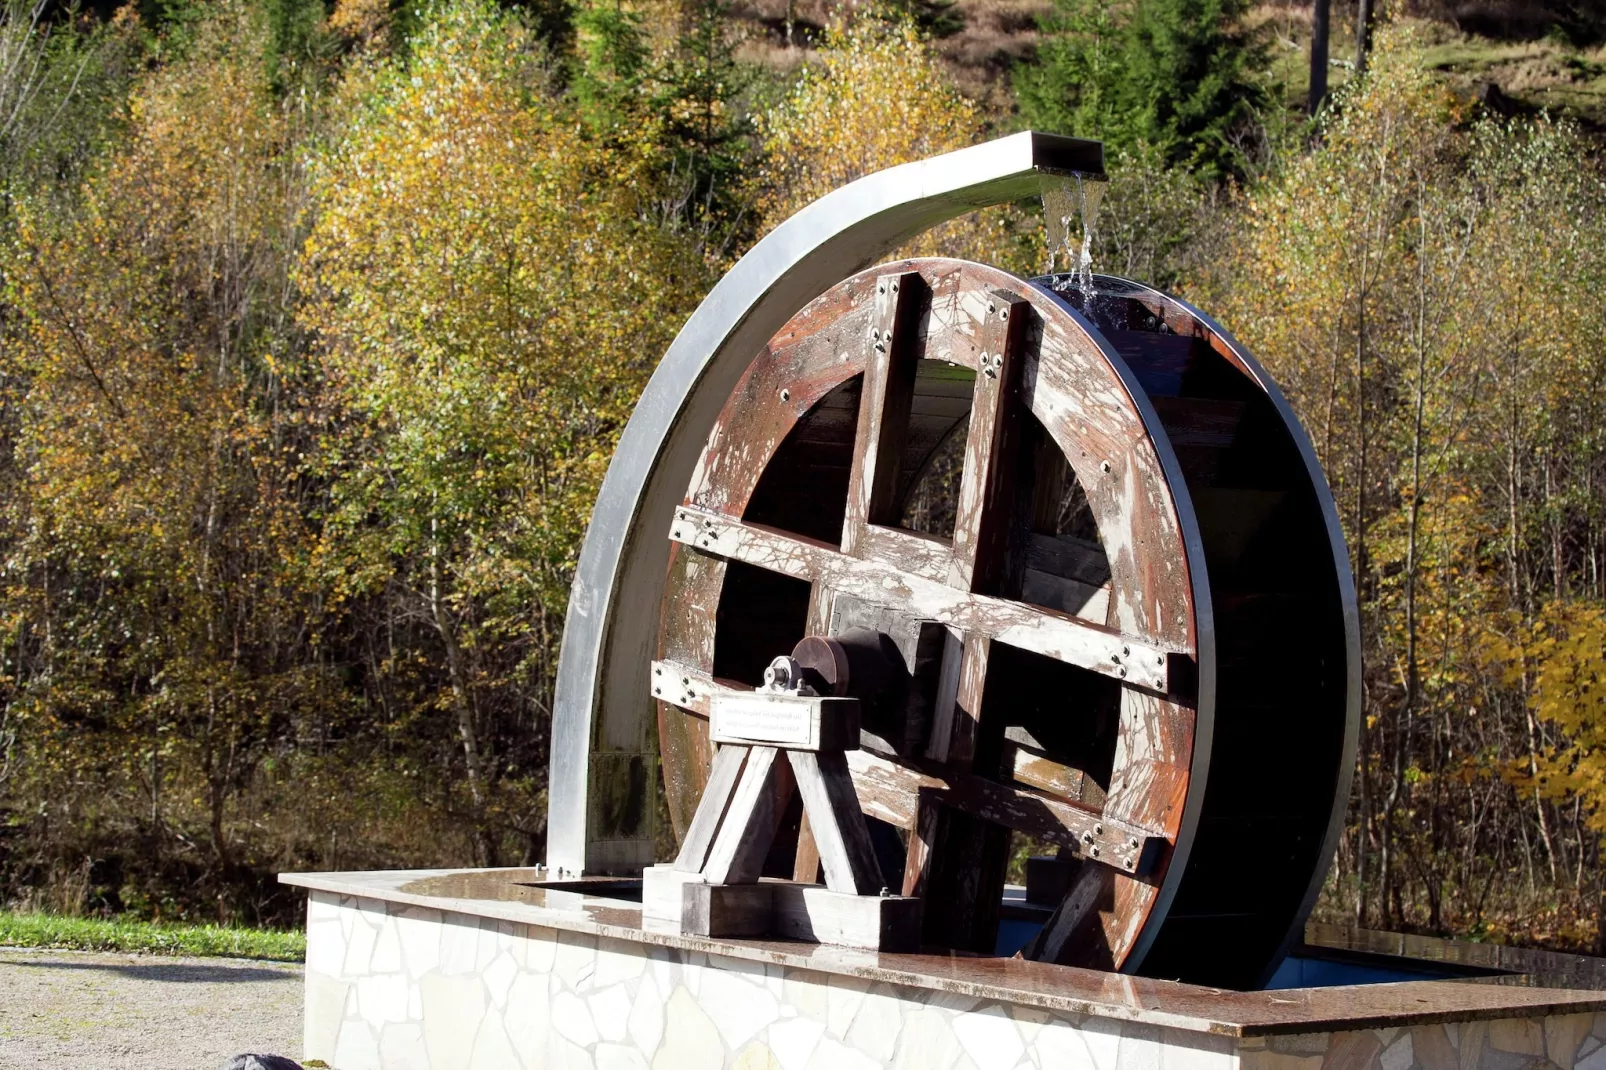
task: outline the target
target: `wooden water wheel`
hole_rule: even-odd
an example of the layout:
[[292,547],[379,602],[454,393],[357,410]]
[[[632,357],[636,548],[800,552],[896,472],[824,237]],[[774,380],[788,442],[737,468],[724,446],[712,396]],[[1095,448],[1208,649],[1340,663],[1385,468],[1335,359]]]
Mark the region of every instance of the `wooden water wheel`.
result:
[[[797,313],[753,359],[723,408],[666,537],[673,541],[653,675],[665,789],[678,836],[694,814],[712,759],[706,720],[713,693],[758,686],[769,663],[811,637],[834,636],[875,667],[822,666],[830,683],[862,699],[862,745],[848,760],[889,890],[924,898],[923,943],[930,948],[992,954],[1013,835],[1056,849],[1068,872],[1065,896],[1025,954],[1051,961],[1239,987],[1259,985],[1300,930],[1330,858],[1353,750],[1358,653],[1347,568],[1329,497],[1304,437],[1275,388],[1238,344],[1198,310],[1148,288],[1103,277],[1087,314],[1051,286],[974,263],[925,258],[872,268],[839,283]],[[809,829],[783,777],[767,873],[813,882],[820,867]]]

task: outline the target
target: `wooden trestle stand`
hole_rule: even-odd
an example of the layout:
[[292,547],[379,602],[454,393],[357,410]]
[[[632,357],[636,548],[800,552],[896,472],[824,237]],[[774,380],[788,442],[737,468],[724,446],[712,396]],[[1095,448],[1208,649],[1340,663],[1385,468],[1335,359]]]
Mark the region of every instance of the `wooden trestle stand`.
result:
[[[887,951],[914,951],[920,943],[921,900],[888,893],[867,830],[845,755],[859,746],[860,710],[858,698],[815,695],[793,657],[776,658],[765,674],[766,686],[752,692],[722,692],[711,700],[711,740],[719,745],[705,790],[674,863],[647,868],[643,882],[643,916],[676,923],[680,933],[717,937],[779,936]],[[790,765],[817,848],[825,886],[760,877],[775,834],[779,765],[782,754]]]

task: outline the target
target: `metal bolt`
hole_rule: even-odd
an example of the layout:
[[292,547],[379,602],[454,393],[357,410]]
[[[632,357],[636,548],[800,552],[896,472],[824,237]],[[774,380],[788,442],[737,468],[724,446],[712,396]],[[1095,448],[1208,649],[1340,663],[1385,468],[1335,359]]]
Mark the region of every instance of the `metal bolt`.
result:
[[783,388],[780,393],[781,400],[784,402],[789,401],[791,396],[789,390]]

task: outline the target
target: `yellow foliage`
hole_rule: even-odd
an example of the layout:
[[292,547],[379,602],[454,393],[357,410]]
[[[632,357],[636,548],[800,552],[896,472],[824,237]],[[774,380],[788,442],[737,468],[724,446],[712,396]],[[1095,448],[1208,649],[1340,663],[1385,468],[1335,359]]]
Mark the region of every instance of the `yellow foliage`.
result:
[[1543,797],[1562,803],[1582,799],[1590,828],[1606,834],[1606,609],[1597,604],[1557,602],[1547,605],[1533,626],[1523,630],[1515,641],[1494,643],[1495,655],[1506,664],[1510,681],[1518,685],[1526,674],[1532,677],[1528,703],[1536,719],[1558,731],[1560,742],[1541,751],[1531,772],[1526,762],[1513,770],[1513,780],[1536,788]]
[[[845,184],[876,171],[976,144],[993,136],[982,108],[957,91],[933,50],[911,23],[865,16],[852,21],[839,20],[829,25],[817,63],[804,68],[792,90],[779,106],[759,116],[757,124],[767,162],[759,170],[755,207],[762,231],[771,229],[808,204]],[[941,255],[963,257],[1030,272],[1041,264],[1043,243],[1034,222],[1027,228],[1015,210],[999,209],[972,215],[937,228],[901,251],[901,255]]]
[[318,166],[315,191],[320,216],[304,250],[301,281],[312,296],[301,315],[341,401],[354,412],[340,439],[336,492],[349,517],[327,547],[336,580],[366,584],[392,567],[435,569],[448,598],[512,596],[505,612],[561,614],[572,561],[609,453],[642,384],[705,282],[700,258],[651,223],[651,128],[593,141],[561,102],[543,94],[535,45],[518,25],[472,2],[445,8],[414,44],[412,57],[378,74],[370,104]]

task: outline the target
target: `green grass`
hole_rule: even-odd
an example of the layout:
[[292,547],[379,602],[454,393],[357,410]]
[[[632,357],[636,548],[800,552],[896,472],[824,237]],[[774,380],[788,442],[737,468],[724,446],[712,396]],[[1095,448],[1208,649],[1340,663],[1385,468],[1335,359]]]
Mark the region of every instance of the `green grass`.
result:
[[92,951],[117,951],[180,955],[250,958],[292,962],[305,960],[305,934],[300,931],[265,930],[205,925],[62,917],[50,915],[0,912],[0,945]]

